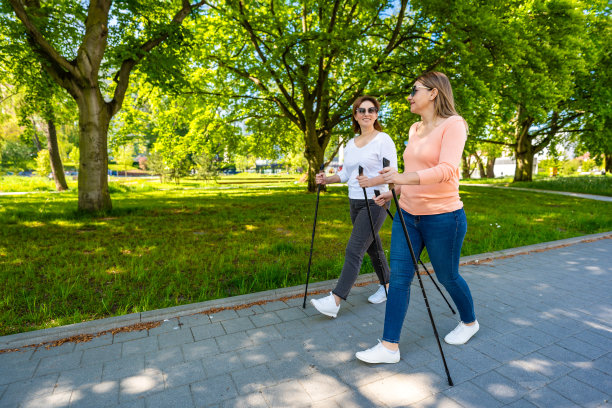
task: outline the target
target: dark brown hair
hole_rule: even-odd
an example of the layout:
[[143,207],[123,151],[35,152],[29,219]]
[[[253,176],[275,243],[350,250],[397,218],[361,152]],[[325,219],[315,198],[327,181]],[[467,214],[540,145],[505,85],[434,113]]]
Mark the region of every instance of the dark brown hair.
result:
[[[361,134],[361,129],[358,122],[355,118],[356,110],[364,101],[368,101],[372,102],[378,111],[380,111],[380,104],[378,100],[371,96],[365,95],[358,98],[353,102],[352,113],[352,127],[354,132]],[[378,116],[374,123],[374,129],[379,130],[377,131],[382,131],[382,127],[378,121]]]

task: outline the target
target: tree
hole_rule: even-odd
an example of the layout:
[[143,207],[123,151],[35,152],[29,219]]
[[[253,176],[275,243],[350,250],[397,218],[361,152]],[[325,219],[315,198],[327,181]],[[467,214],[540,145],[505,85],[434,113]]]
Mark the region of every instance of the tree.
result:
[[46,177],[51,171],[51,167],[49,151],[44,149],[39,151],[36,159],[36,170],[39,176]]
[[[78,206],[81,211],[111,210],[112,206],[108,188],[107,173],[108,165],[107,136],[110,120],[121,108],[128,86],[131,72],[146,56],[161,65],[174,63],[174,59],[166,54],[166,59],[156,58],[155,51],[164,43],[169,49],[178,47],[181,42],[181,25],[185,18],[203,5],[203,1],[192,4],[187,0],[167,2],[151,1],[145,3],[126,1],[113,4],[111,0],[91,0],[86,10],[84,3],[58,3],[51,5],[44,5],[37,1],[7,0],[17,20],[10,16],[8,7],[3,3],[2,25],[9,33],[10,39],[18,46],[32,48],[50,77],[73,97],[78,107],[80,135],[79,193]],[[112,78],[113,83],[107,83],[107,77]]]
[[127,176],[127,171],[133,164],[133,157],[134,145],[123,145],[118,147],[114,150],[114,154],[115,162],[119,165],[124,169],[124,175]]
[[409,13],[407,0],[396,3],[387,2],[339,1],[329,2],[320,0],[309,2],[272,2],[268,5],[240,1],[210,2],[210,18],[198,23],[197,41],[203,45],[199,50],[198,60],[210,63],[199,71],[198,79],[207,78],[203,83],[214,82],[212,78],[226,78],[224,82],[216,81],[215,88],[192,84],[196,92],[205,95],[228,98],[232,102],[230,110],[244,118],[253,113],[258,114],[254,121],[256,125],[280,135],[298,135],[303,138],[304,154],[309,166],[308,186],[310,191],[315,191],[314,175],[322,163],[332,136],[344,139],[353,134],[350,129],[351,105],[355,98],[366,93],[387,94],[403,87],[408,79],[421,69],[420,58],[413,53],[417,46],[431,47],[434,43],[433,34],[417,23],[417,19],[424,20],[416,13]]

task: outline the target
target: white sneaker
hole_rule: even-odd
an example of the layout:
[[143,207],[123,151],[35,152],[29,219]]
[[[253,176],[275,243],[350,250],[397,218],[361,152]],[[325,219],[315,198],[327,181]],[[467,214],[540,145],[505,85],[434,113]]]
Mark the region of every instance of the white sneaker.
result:
[[446,335],[444,339],[446,343],[450,344],[455,345],[465,344],[473,335],[477,333],[479,329],[479,324],[477,320],[473,325],[469,326],[460,321],[456,328]]
[[335,318],[336,317],[340,307],[340,305],[336,305],[335,297],[331,291],[329,295],[325,297],[318,299],[311,299],[310,301],[313,306],[321,313],[328,316]]
[[367,299],[369,302],[375,304],[379,304],[384,302],[388,299],[385,293],[385,288],[383,285],[379,285],[379,287],[377,291]]
[[400,361],[400,350],[392,351],[386,348],[379,340],[377,345],[369,349],[359,352],[355,354],[356,358],[360,360],[365,362],[374,364],[379,363],[396,363]]

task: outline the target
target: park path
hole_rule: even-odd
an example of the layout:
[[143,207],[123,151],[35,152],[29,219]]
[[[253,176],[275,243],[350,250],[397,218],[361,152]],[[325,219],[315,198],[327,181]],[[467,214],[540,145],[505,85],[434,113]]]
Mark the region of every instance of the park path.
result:
[[530,188],[512,187],[499,186],[490,184],[479,184],[465,183],[460,186],[470,186],[485,187],[512,190],[524,191],[541,193],[556,194],[581,198],[601,201],[612,202],[612,197],[599,195],[569,192],[549,190],[534,189]]
[[[168,316],[160,326],[147,330],[107,334],[86,342],[65,344],[48,348],[40,346],[0,354],[0,407],[129,407],[133,408],[174,407],[453,407],[611,407],[612,389],[612,231],[608,233],[463,258],[461,272],[471,286],[481,330],[466,346],[442,345],[455,386],[449,387],[419,287],[415,286],[400,345],[402,360],[396,365],[368,365],[355,359],[354,352],[373,345],[381,335],[385,305],[369,305],[366,298],[375,288],[375,284],[355,287],[335,320],[318,314],[310,305],[302,310],[302,298],[267,301],[246,308],[171,317],[172,309],[156,311],[157,316]],[[443,336],[458,323],[428,279],[425,283],[439,332]],[[0,345],[26,343],[38,336],[34,331],[30,334],[0,337]],[[332,281],[311,285],[315,288],[332,288]],[[299,293],[304,288],[286,288],[286,293]]]

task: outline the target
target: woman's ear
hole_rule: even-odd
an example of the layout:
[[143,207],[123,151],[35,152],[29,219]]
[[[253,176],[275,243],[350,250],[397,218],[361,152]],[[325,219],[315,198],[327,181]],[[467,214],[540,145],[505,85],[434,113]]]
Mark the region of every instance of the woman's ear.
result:
[[438,90],[437,88],[433,88],[431,93],[430,96],[430,100],[434,100],[437,96],[438,94]]

